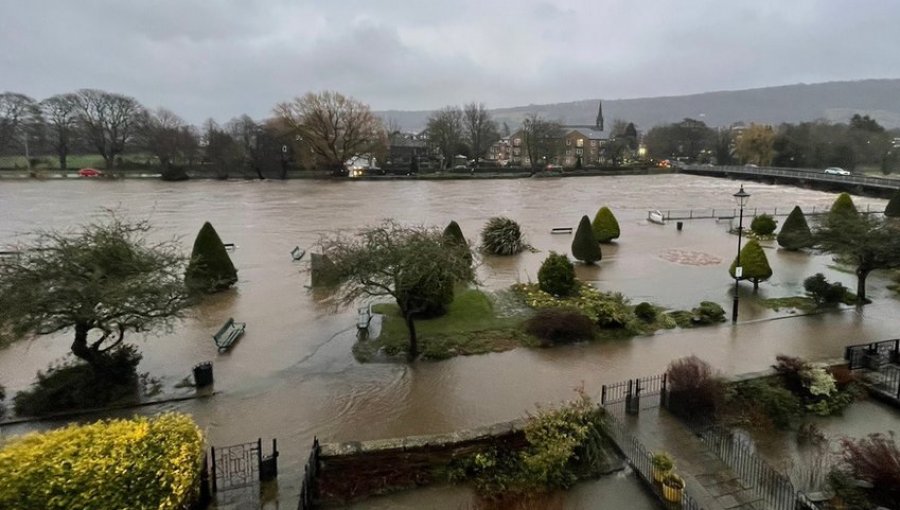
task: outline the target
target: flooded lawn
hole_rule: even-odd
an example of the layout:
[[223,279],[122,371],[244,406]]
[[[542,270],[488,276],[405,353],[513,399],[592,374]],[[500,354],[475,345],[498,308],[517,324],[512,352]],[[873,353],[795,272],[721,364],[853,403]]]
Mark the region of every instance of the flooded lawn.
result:
[[[205,428],[213,446],[276,437],[280,445],[281,493],[297,495],[300,466],[314,435],[325,441],[346,441],[443,432],[520,417],[536,403],[570,399],[574,387],[583,384],[590,395],[598,395],[602,384],[661,372],[671,359],[695,353],[729,374],[765,369],[780,352],[815,360],[840,356],[845,345],[893,337],[900,328],[900,310],[883,274],[872,274],[868,285],[873,303],[860,312],[849,310],[772,321],[760,320],[789,314],[758,306],[759,298],[798,295],[804,278],[818,271],[853,288],[855,276],[834,269],[831,257],[766,249],[775,276],[754,295],[750,284],[741,286],[741,324],[661,332],[653,336],[544,349],[525,349],[432,362],[359,364],[350,353],[356,338],[354,310],[338,310],[307,290],[306,261],[292,262],[292,247],[311,248],[321,233],[357,228],[390,217],[402,222],[444,225],[456,219],[468,239],[477,244],[479,229],[490,216],[505,215],[519,221],[536,252],[508,258],[484,257],[478,278],[487,290],[503,289],[516,282],[536,280],[538,266],[550,250],[568,253],[572,236],[549,234],[552,227],[575,226],[582,215],[592,216],[603,204],[612,208],[623,232],[617,244],[603,246],[603,260],[595,267],[577,267],[578,275],[603,290],[620,291],[637,303],[646,300],[671,308],[688,309],[707,299],[730,309],[733,282],[726,271],[736,252],[736,237],[727,233],[727,222],[700,220],[686,222],[683,231],[645,222],[647,209],[730,208],[739,182],[683,175],[483,181],[403,182],[256,181],[242,182],[191,181],[183,183],[137,180],[84,182],[22,181],[0,183],[0,244],[15,241],[15,234],[41,228],[69,228],[101,214],[100,207],[116,207],[134,217],[149,217],[162,237],[181,236],[186,252],[204,220],[210,220],[224,240],[238,245],[231,256],[239,272],[238,288],[209,298],[173,331],[136,340],[145,356],[139,368],[161,379],[167,394],[201,361],[214,361],[217,394],[212,398],[139,409],[143,414],[172,409],[188,412]],[[57,335],[17,343],[0,350],[0,382],[11,393],[29,386],[38,371],[67,353],[71,338]],[[752,207],[827,207],[837,195],[785,186],[747,184]],[[210,336],[230,317],[247,323],[247,332],[229,353],[218,354]],[[45,425],[5,426],[4,436]],[[857,199],[858,205],[884,206],[884,200]]]

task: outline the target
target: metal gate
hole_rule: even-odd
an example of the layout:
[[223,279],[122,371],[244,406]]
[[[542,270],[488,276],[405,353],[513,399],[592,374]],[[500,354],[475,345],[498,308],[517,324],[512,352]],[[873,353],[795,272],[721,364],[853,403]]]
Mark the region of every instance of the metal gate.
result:
[[261,449],[260,441],[223,447],[211,447],[212,469],[211,483],[214,492],[242,488],[256,484],[259,480],[259,472]]

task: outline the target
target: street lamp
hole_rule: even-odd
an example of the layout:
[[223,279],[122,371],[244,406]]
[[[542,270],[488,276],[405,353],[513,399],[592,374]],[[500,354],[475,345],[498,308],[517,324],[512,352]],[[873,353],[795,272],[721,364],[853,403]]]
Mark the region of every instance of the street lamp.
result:
[[735,283],[733,303],[732,323],[736,323],[738,315],[738,303],[739,299],[738,290],[738,284],[742,274],[742,268],[740,260],[742,233],[742,228],[743,210],[751,194],[745,192],[741,184],[739,191],[733,195],[740,211],[739,215],[738,238],[737,257],[735,266]]

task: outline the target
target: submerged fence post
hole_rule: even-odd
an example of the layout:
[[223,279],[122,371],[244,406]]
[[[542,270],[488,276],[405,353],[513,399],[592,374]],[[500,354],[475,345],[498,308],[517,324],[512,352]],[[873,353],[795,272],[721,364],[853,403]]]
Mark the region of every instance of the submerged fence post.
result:
[[212,474],[211,478],[212,490],[213,492],[217,492],[217,483],[216,462],[215,447],[210,447],[211,454],[212,468]]

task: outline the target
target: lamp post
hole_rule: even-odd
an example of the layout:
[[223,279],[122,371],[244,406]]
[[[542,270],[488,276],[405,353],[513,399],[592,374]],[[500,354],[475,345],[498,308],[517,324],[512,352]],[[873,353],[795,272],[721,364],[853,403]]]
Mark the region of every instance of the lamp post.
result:
[[735,267],[735,284],[733,302],[733,306],[732,323],[736,323],[738,315],[739,289],[738,284],[742,274],[742,268],[740,258],[742,235],[742,228],[743,210],[751,194],[745,192],[741,184],[739,191],[733,195],[740,211],[739,216],[738,236],[737,257]]

